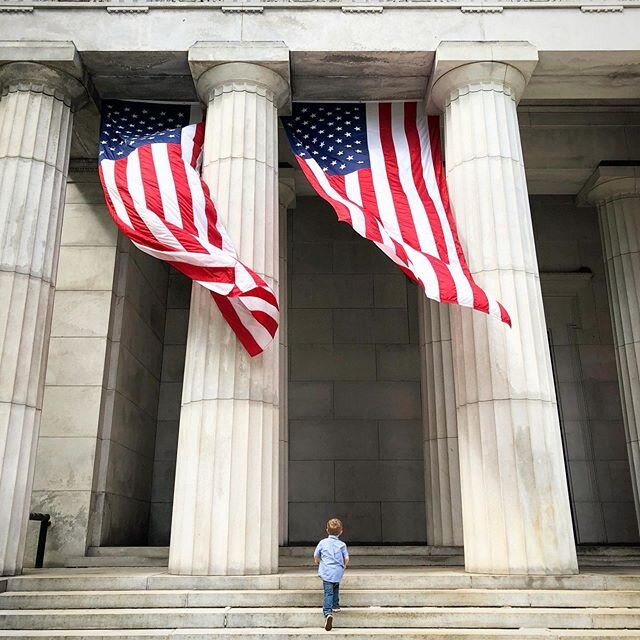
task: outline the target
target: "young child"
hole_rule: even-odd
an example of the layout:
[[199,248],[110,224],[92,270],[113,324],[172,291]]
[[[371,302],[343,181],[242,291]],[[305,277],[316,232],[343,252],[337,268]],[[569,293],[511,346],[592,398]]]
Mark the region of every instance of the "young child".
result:
[[333,619],[332,613],[340,611],[339,598],[339,585],[349,561],[349,556],[346,544],[338,539],[343,532],[342,522],[336,518],[331,518],[326,525],[326,531],[329,536],[319,542],[314,552],[314,562],[318,566],[318,575],[322,579],[324,592],[323,611],[325,619],[324,629],[328,631],[332,629]]

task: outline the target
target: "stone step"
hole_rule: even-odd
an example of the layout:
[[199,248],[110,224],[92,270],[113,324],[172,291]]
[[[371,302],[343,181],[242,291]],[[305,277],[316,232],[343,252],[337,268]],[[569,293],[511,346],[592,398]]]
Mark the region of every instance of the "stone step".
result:
[[[278,628],[282,627],[301,628],[319,625],[323,617],[318,609],[282,607],[238,608],[201,608],[186,607],[178,608],[40,610],[36,611],[0,610],[0,628],[16,630],[49,629],[130,629],[155,628],[252,628],[259,627]],[[582,608],[578,609],[511,607],[492,608],[476,607],[350,607],[335,616],[335,626],[343,628],[487,628],[604,629],[640,629],[640,608]]]
[[[464,566],[464,557],[461,555],[428,555],[412,556],[408,555],[394,556],[369,555],[365,556],[351,554],[350,561],[350,567],[354,568],[361,567],[380,567],[389,566],[393,567],[410,566]],[[313,549],[308,556],[284,556],[279,559],[279,567],[303,567],[312,565]]]
[[[179,576],[169,575],[164,571],[137,568],[120,570],[112,568],[107,570],[89,569],[67,570],[42,570],[6,579],[6,590],[10,592],[43,591],[107,591],[204,589],[209,590],[306,590],[317,591],[319,587],[318,578],[312,570],[283,572],[279,574],[259,576]],[[523,589],[614,590],[631,591],[640,590],[640,570],[627,569],[623,572],[593,571],[571,576],[503,576],[468,574],[461,568],[406,568],[397,570],[390,569],[372,570],[348,570],[343,581],[343,589],[358,590],[423,589]]]
[[[416,566],[464,566],[463,551],[461,547],[442,547],[413,545],[407,546],[354,546],[351,549],[353,567]],[[71,568],[96,567],[166,567],[168,562],[169,547],[89,547],[86,556],[71,557],[66,560],[65,566]],[[581,567],[619,566],[640,566],[640,546],[630,546],[609,547],[603,546],[583,546],[578,549],[579,563]],[[280,547],[280,566],[285,568],[308,566],[315,547]]]
[[[342,629],[334,627],[331,636],[343,637],[352,640],[398,640],[398,638],[409,640],[591,640],[595,638],[609,640],[640,640],[640,632],[633,630],[584,630],[508,629],[414,629],[410,628],[398,629]],[[94,640],[112,640],[116,637],[120,640],[162,640],[178,637],[182,640],[237,640],[244,637],[253,640],[314,640],[321,637],[327,639],[327,632],[317,627],[298,629],[275,629],[263,628],[241,629],[162,629],[114,630],[92,630],[2,631],[2,637],[51,639],[66,638],[84,638]]]
[[[0,610],[77,609],[102,608],[111,609],[204,607],[208,608],[227,607],[319,607],[321,603],[321,591],[318,584],[316,590],[241,590],[229,591],[215,590],[183,591],[153,590],[121,591],[77,591],[10,592],[0,595]],[[353,590],[343,589],[340,596],[344,607],[538,607],[569,608],[622,607],[640,608],[640,591],[589,591],[465,589],[441,590]]]
[[[351,567],[419,566],[464,566],[464,556],[427,555],[421,556],[384,556],[375,555],[371,556],[352,556]],[[99,555],[95,556],[73,556],[66,559],[64,567],[73,568],[98,567],[143,567],[150,566],[167,567],[167,559],[160,556],[124,556]],[[279,563],[280,567],[307,567],[312,566],[312,552],[307,556],[284,556],[280,558]]]
[[[463,547],[445,546],[411,545],[401,546],[366,545],[350,545],[353,554],[364,556],[386,556],[463,555]],[[88,547],[87,556],[139,556],[168,558],[169,550],[168,546],[113,547],[101,547]],[[616,558],[627,556],[640,557],[640,545],[605,546],[601,545],[580,545],[577,550],[579,557],[598,556]],[[279,548],[280,557],[298,556],[309,557],[313,552],[314,546],[289,546]]]
[[168,557],[157,556],[137,555],[128,556],[124,555],[105,556],[100,555],[98,556],[74,556],[68,557],[65,561],[65,567],[72,568],[99,567],[146,567],[150,566],[167,567],[168,563]]
[[169,555],[169,547],[163,546],[116,547],[88,547],[86,555],[92,557],[136,557],[159,558],[168,559]]
[[[430,546],[424,545],[390,546],[360,545],[351,545],[351,551],[358,556],[383,556],[387,557],[412,556],[462,555],[463,547]],[[93,546],[88,548],[86,556],[95,557],[111,557],[126,556],[157,557],[168,558],[170,548],[165,546],[115,547],[97,547]],[[293,557],[297,556],[308,557],[312,555],[315,547],[311,546],[294,546],[290,547],[280,547],[279,552],[280,557]]]
[[[378,556],[391,557],[414,556],[463,555],[463,547],[443,546],[411,545],[401,546],[349,545],[350,553],[355,557],[360,556]],[[306,558],[312,556],[315,546],[291,546],[289,547],[280,547],[279,552],[281,558],[286,557],[294,557],[298,556]]]
[[[414,629],[410,628],[398,629],[342,629],[334,627],[331,636],[343,637],[352,640],[398,640],[398,638],[409,640],[591,640],[595,638],[609,640],[640,640],[640,632],[633,630],[584,630],[508,629]],[[92,630],[2,631],[2,637],[51,639],[68,638],[84,638],[94,640],[112,640],[116,637],[120,640],[162,640],[178,637],[182,640],[237,640],[244,637],[253,640],[314,640],[321,637],[327,638],[326,631],[317,627],[297,629],[275,629],[263,628],[241,629],[161,629],[113,630]]]

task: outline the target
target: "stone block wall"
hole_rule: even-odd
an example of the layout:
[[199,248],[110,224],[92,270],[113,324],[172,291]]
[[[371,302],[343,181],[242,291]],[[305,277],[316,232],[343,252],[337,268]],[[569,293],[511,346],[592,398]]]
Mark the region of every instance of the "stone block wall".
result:
[[348,225],[338,222],[332,209],[320,198],[302,197],[289,217],[289,543],[311,543],[323,536],[326,518],[336,515],[344,520],[346,541],[365,543],[402,543],[426,541],[425,524],[417,302],[417,288],[372,244],[358,236]]
[[192,282],[187,277],[170,266],[168,285],[166,318],[162,362],[162,366],[153,469],[152,497],[148,539],[149,545],[164,546],[169,544],[170,537],[178,435],[190,301]]
[[596,209],[576,209],[573,196],[535,196],[530,199],[539,266],[541,271],[545,312],[552,348],[573,513],[578,543],[633,543],[639,540],[622,416],[601,243]]
[[110,345],[105,375],[107,379],[100,433],[99,458],[95,471],[92,534],[91,542],[95,545],[117,546],[143,545],[147,543],[162,361],[168,279],[168,268],[166,264],[139,251],[124,236],[120,236],[117,279],[114,289],[116,300],[111,318]]
[[[67,187],[50,339],[41,424],[37,450],[31,506],[31,511],[48,513],[52,516],[53,526],[49,528],[45,561],[48,566],[64,564],[66,556],[83,555],[88,544],[89,521],[101,410],[105,392],[105,361],[108,350],[111,311],[115,301],[113,287],[117,256],[118,233],[108,214],[96,170],[71,171]],[[30,522],[25,556],[25,566],[34,566],[39,522]]]

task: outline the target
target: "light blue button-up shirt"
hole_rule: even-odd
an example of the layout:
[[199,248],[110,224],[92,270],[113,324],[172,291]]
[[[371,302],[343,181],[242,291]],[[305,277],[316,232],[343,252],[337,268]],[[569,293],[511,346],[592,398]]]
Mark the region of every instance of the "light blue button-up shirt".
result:
[[314,552],[314,557],[320,557],[320,563],[318,569],[318,575],[325,581],[336,583],[340,582],[343,576],[345,568],[345,561],[349,556],[346,544],[334,535],[330,535],[319,542]]

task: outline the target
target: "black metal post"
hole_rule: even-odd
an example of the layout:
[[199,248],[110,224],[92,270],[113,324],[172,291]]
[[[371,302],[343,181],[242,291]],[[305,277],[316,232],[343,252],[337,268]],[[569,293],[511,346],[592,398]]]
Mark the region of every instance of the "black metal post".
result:
[[43,566],[44,557],[46,542],[48,528],[52,522],[49,514],[34,513],[30,513],[29,520],[40,521],[40,525],[36,559],[35,564],[35,568],[42,568]]

